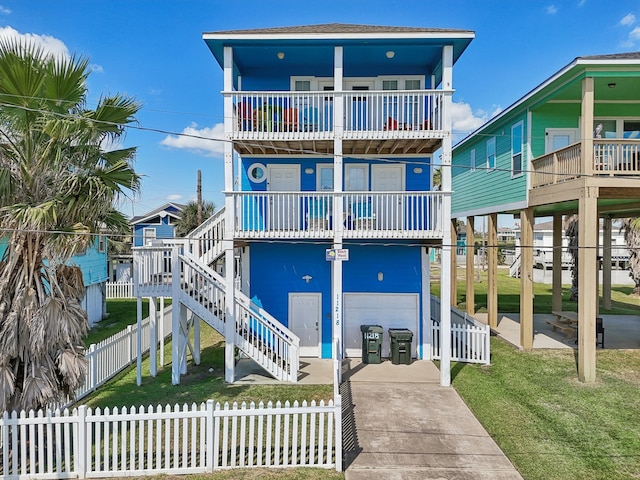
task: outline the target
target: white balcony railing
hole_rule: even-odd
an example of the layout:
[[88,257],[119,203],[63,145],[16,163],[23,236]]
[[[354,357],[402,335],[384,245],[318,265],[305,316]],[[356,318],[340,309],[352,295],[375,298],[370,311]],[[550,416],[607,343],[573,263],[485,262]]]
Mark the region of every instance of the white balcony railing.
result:
[[443,131],[443,113],[444,97],[452,92],[440,90],[395,90],[391,91],[299,92],[269,92],[247,91],[230,93],[233,99],[235,120],[233,124],[233,138],[243,140],[271,140],[330,139],[334,128],[334,104],[339,101],[344,103],[342,123],[344,139],[368,138],[372,136],[382,138],[427,138],[435,136],[434,131]]
[[[336,228],[340,228],[345,238],[441,238],[443,233],[442,205],[446,192],[372,192],[233,192],[236,213],[235,236],[239,238],[331,238]],[[341,226],[334,223],[334,202],[339,202],[343,217]]]

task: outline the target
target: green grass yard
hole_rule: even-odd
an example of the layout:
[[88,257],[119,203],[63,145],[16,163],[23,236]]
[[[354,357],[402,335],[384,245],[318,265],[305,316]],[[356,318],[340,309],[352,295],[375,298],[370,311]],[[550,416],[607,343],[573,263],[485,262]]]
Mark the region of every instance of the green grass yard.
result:
[[[498,271],[498,313],[518,313],[520,306],[520,279],[510,277],[507,269],[501,267]],[[612,290],[612,308],[609,310],[599,309],[602,314],[636,315],[640,314],[640,298],[630,296],[633,286],[625,285],[613,285]],[[552,297],[551,284],[534,283],[534,313],[551,313]],[[487,272],[481,272],[479,282],[476,273],[474,277],[474,300],[476,312],[487,312]],[[458,268],[457,275],[457,303],[459,309],[464,310],[467,302],[466,291],[465,268]],[[569,300],[570,294],[569,285],[563,285],[563,310],[577,310],[577,303]],[[437,279],[431,283],[431,293],[438,295],[440,289],[439,280]],[[439,270],[433,272],[439,275]]]

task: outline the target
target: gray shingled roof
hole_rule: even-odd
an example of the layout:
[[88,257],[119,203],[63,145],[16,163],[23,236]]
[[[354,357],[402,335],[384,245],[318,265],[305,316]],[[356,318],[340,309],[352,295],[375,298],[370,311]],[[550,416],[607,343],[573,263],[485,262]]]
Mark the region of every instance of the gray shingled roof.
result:
[[254,29],[234,30],[206,32],[210,34],[226,34],[231,35],[254,34],[258,35],[267,34],[308,34],[312,33],[321,34],[363,34],[372,33],[376,34],[387,33],[473,33],[473,31],[467,30],[436,28],[404,27],[394,26],[382,26],[351,24],[332,23],[330,24],[324,24],[268,28]]
[[598,55],[588,56],[583,56],[576,58],[579,60],[635,60],[640,59],[640,51],[636,52],[632,52],[611,54]]

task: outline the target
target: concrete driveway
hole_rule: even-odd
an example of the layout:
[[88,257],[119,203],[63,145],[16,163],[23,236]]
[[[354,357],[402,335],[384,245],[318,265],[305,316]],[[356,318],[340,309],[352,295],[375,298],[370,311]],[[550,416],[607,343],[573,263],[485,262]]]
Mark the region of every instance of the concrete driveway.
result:
[[345,457],[346,480],[383,479],[422,480],[431,479],[490,480],[523,479],[471,412],[453,388],[439,386],[439,371],[431,361],[415,361],[410,365],[393,365],[388,359],[379,364],[362,364],[359,360],[347,359],[341,389],[343,405],[343,446]]

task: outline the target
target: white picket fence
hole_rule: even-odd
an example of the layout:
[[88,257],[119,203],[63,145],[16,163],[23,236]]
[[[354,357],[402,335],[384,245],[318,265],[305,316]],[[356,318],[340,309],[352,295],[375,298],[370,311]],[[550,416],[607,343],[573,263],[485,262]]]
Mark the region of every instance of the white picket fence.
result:
[[[455,308],[451,306],[451,347],[450,358],[454,361],[485,364],[490,364],[490,327],[480,322]],[[431,295],[431,312],[432,320],[431,325],[432,337],[432,359],[441,359],[440,336],[440,298]]]
[[[137,361],[137,341],[138,329],[136,323],[96,344],[91,344],[85,354],[85,359],[87,363],[87,374],[84,386],[76,392],[76,400],[83,398],[128,366]],[[141,323],[141,332],[142,354],[150,350],[150,319],[146,318]],[[171,315],[165,315],[160,319],[165,338],[171,334]]]
[[5,413],[0,421],[1,458],[0,476],[11,479],[28,478],[32,479],[118,477],[141,475],[206,473],[222,469],[256,467],[313,467],[342,469],[341,397],[337,396],[335,402],[315,402],[263,404],[221,405],[211,400],[199,405],[167,406],[95,410],[82,406],[71,411]]
[[106,282],[106,299],[121,299],[134,298],[133,291],[133,281],[129,282]]

